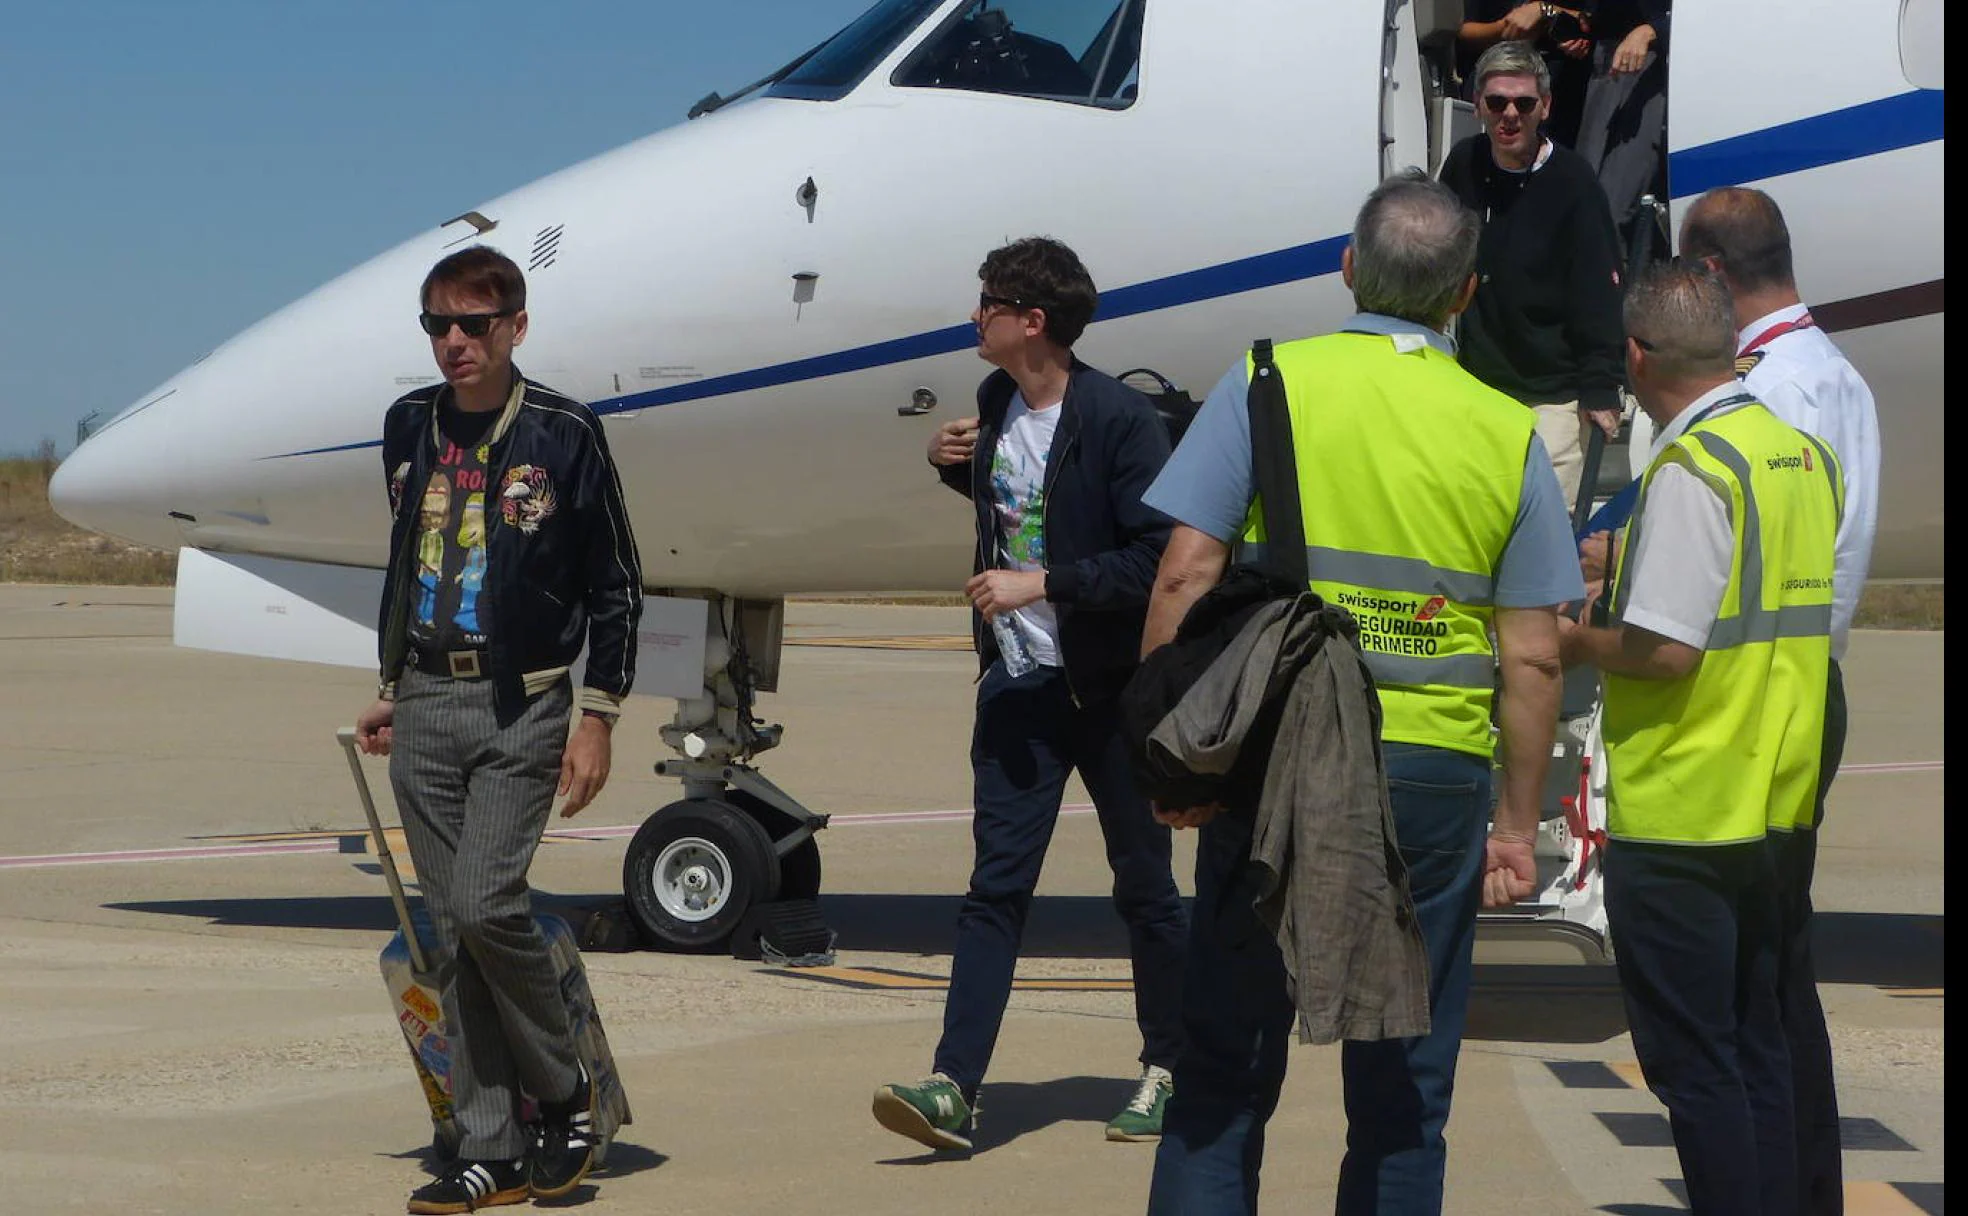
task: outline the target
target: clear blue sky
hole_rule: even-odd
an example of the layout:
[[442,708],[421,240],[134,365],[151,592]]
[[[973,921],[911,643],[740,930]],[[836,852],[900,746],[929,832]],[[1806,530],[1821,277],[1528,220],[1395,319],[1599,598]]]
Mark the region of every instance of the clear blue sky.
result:
[[99,408],[107,417],[256,319],[423,229],[534,178],[682,120],[689,104],[713,89],[727,94],[777,68],[847,23],[873,0],[471,0],[0,0],[0,454],[30,451],[45,437],[68,451],[80,417]]

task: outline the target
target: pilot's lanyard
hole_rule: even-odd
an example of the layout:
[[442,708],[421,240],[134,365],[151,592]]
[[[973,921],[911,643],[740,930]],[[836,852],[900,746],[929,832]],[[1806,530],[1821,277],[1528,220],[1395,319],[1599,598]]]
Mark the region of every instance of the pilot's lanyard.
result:
[[1793,332],[1815,328],[1816,323],[1808,311],[1800,317],[1774,325],[1742,346],[1737,357],[1742,358],[1761,350],[1774,340]]

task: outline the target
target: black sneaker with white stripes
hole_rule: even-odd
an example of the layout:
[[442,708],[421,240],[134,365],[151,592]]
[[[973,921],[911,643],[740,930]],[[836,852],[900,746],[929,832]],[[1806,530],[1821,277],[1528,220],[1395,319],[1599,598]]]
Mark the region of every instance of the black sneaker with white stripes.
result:
[[593,1127],[595,1084],[585,1068],[577,1063],[577,1083],[572,1096],[564,1102],[542,1102],[530,1165],[531,1194],[545,1199],[566,1195],[582,1182],[592,1168],[597,1141]]
[[525,1160],[510,1161],[455,1161],[437,1178],[412,1192],[406,1210],[416,1216],[440,1216],[444,1214],[467,1213],[486,1207],[525,1203],[529,1197],[528,1175]]

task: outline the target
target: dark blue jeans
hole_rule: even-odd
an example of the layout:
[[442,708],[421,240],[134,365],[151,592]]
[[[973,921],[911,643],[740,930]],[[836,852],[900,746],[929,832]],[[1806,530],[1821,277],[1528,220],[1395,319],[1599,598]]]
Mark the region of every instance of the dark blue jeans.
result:
[[[1340,1213],[1437,1213],[1441,1209],[1446,1150],[1444,1135],[1467,1008],[1489,802],[1490,768],[1483,758],[1442,749],[1390,744],[1384,747],[1396,832],[1430,962],[1431,1034],[1416,1039],[1346,1043],[1341,1050],[1348,1131],[1335,1208]],[[1296,1019],[1278,947],[1252,909],[1248,820],[1223,815],[1202,830],[1197,862],[1197,892],[1185,984],[1185,1023],[1190,1042],[1177,1069],[1149,1199],[1150,1216],[1213,1216],[1256,1212],[1266,1123],[1278,1103]]]
[[1114,705],[1076,706],[1062,671],[1044,667],[1013,680],[999,663],[992,666],[979,686],[973,741],[975,862],[958,927],[943,1033],[933,1063],[972,1099],[987,1070],[1008,1001],[1023,931],[1069,775],[1076,768],[1094,800],[1113,880],[1113,900],[1128,928],[1143,1063],[1173,1068],[1182,1045],[1181,959],[1188,924],[1172,874],[1170,830],[1154,822],[1148,803],[1134,784]]
[[1790,1066],[1777,999],[1778,908],[1772,855],[1764,841],[1718,846],[1653,845],[1614,840],[1605,854],[1604,880],[1608,915],[1635,1053],[1650,1089],[1667,1108],[1692,1212],[1750,1216],[1788,1216],[1797,1211],[1797,1176]]

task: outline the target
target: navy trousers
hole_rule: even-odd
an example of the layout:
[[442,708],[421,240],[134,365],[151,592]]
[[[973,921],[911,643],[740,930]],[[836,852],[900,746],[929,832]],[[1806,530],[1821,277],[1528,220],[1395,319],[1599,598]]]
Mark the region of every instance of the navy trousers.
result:
[[[1790,1058],[1795,1107],[1800,1210],[1813,1216],[1842,1216],[1844,1205],[1840,1130],[1830,1041],[1817,985],[1811,942],[1813,907],[1811,897],[1818,833],[1815,829],[1771,835],[1778,894],[1779,932],[1777,967],[1780,1013]],[[1848,719],[1842,673],[1835,660],[1830,667],[1821,770],[1814,824],[1822,826],[1827,795],[1842,760]]]
[[1650,1090],[1666,1105],[1692,1211],[1699,1216],[1790,1216],[1798,1202],[1791,1067],[1777,1000],[1778,908],[1772,852],[1764,841],[1718,846],[1654,845],[1615,840],[1605,854],[1604,891],[1633,1046]]
[[[1348,1128],[1335,1205],[1338,1213],[1440,1213],[1446,1157],[1445,1130],[1468,1003],[1491,775],[1486,759],[1441,749],[1390,744],[1384,748],[1397,837],[1430,962],[1431,1034],[1417,1038],[1343,1044],[1342,1073]],[[1213,1216],[1256,1212],[1266,1127],[1282,1088],[1296,1019],[1278,946],[1251,908],[1255,890],[1248,862],[1251,833],[1249,820],[1225,814],[1201,830],[1184,1005],[1189,1044],[1177,1069],[1149,1199],[1150,1216]]]
[[1113,901],[1128,929],[1142,1062],[1172,1068],[1181,1049],[1181,958],[1188,924],[1172,874],[1170,830],[1154,821],[1147,801],[1134,784],[1114,705],[1078,706],[1060,669],[1042,668],[1014,679],[997,662],[979,685],[973,741],[975,862],[959,919],[943,1030],[933,1064],[973,1101],[987,1069],[1007,1004],[1027,916],[1070,773],[1077,769],[1094,801],[1113,878]]

